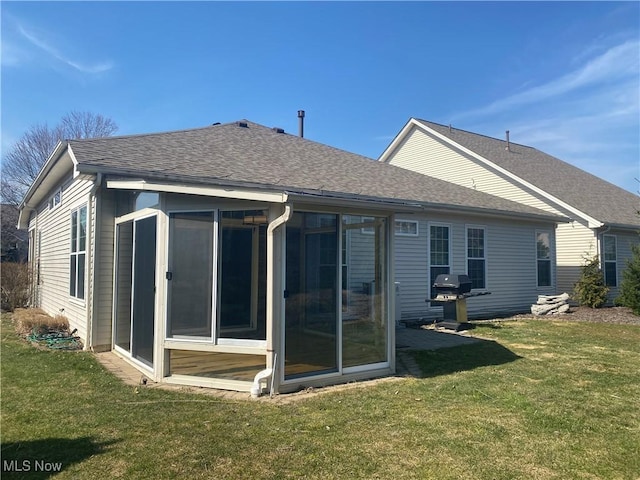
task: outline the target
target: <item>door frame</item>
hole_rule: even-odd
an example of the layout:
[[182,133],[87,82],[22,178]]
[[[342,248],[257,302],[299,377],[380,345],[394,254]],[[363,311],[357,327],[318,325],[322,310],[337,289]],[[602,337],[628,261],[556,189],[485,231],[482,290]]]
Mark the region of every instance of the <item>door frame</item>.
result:
[[[158,301],[158,248],[160,236],[159,224],[160,220],[157,210],[146,208],[145,209],[121,216],[114,219],[114,257],[112,317],[112,350],[123,356],[133,363],[137,366],[151,373],[155,372],[157,366],[160,362],[156,354],[156,349],[158,314],[158,309],[157,305]],[[155,291],[153,305],[154,318],[153,321],[153,342],[152,350],[154,358],[152,365],[133,356],[133,331],[134,323],[133,318],[134,300],[135,270],[134,272],[136,244],[135,235],[136,222],[147,219],[152,217],[156,217],[156,247],[155,255],[156,259],[155,284]],[[118,226],[132,221],[133,230],[132,261],[132,268],[130,285],[131,299],[131,305],[129,311],[130,324],[129,331],[129,350],[124,349],[116,344],[117,325],[116,322],[116,314],[118,307],[118,283]]]

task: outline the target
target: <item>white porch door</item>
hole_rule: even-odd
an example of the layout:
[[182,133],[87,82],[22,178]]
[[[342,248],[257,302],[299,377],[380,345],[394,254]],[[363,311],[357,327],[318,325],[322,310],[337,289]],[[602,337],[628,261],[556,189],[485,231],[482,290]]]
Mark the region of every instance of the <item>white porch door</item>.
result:
[[117,348],[148,367],[153,367],[154,334],[155,314],[156,245],[157,217],[153,216],[122,222],[116,226],[116,262],[114,343]]

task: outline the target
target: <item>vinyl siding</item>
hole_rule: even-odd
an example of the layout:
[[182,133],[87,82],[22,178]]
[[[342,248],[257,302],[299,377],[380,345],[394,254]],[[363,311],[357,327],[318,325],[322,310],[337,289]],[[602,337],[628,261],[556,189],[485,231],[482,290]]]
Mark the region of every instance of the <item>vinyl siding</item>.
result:
[[486,165],[462,152],[440,141],[423,130],[414,127],[403,141],[389,157],[388,162],[396,166],[463,186],[474,189],[556,214],[566,214],[551,205],[537,193],[526,190],[522,187],[514,185],[513,181],[500,172],[491,169]]
[[623,230],[611,230],[606,233],[606,235],[615,235],[616,239],[617,255],[617,286],[610,289],[608,296],[610,302],[613,302],[620,292],[620,286],[623,280],[623,272],[632,257],[632,253],[631,249],[634,244],[640,243],[640,237],[638,232]]
[[96,286],[94,290],[96,294],[92,316],[94,324],[93,345],[95,350],[111,349],[111,342],[113,296],[114,248],[115,226],[114,227],[115,195],[113,191],[101,190],[96,203],[100,222],[95,233],[100,236],[94,266],[95,270]]
[[395,280],[401,283],[402,320],[442,317],[442,307],[431,307],[425,301],[429,295],[428,235],[430,222],[450,225],[451,273],[457,274],[466,273],[466,226],[482,227],[485,231],[486,290],[491,291],[490,295],[468,298],[467,303],[469,317],[489,317],[507,313],[527,311],[536,300],[538,295],[555,293],[555,266],[552,253],[552,287],[537,288],[536,231],[544,230],[550,233],[552,251],[555,247],[554,224],[519,222],[474,217],[435,215],[420,216],[419,237],[395,237]]
[[558,293],[567,293],[572,294],[574,285],[578,280],[580,275],[581,267],[585,262],[586,258],[591,257],[597,254],[597,246],[596,237],[594,231],[588,227],[578,222],[573,222],[569,224],[559,224],[556,230],[557,246]]
[[[69,179],[63,184],[62,200],[60,205],[49,211],[46,201],[36,209],[36,213],[31,217],[29,228],[36,228],[41,235],[40,256],[40,284],[38,288],[38,299],[36,305],[51,315],[62,314],[68,318],[71,329],[76,329],[85,346],[87,343],[87,302],[91,294],[88,268],[85,268],[85,300],[73,299],[69,294],[70,283],[69,279],[70,269],[69,265],[71,216],[71,211],[85,204],[88,208],[89,193],[93,185],[92,179],[79,177],[73,180]],[[90,252],[91,236],[87,240],[87,265]],[[88,211],[88,221],[92,217],[92,213]]]

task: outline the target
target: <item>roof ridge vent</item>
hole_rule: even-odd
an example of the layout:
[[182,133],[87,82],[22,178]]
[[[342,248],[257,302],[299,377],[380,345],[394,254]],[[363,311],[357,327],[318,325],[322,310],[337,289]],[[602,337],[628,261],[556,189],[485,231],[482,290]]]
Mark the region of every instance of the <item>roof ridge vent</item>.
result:
[[285,131],[283,128],[276,127],[273,127],[272,130],[276,133],[282,134],[286,132]]
[[248,123],[243,121],[237,121],[236,124],[239,127],[244,128],[248,128]]

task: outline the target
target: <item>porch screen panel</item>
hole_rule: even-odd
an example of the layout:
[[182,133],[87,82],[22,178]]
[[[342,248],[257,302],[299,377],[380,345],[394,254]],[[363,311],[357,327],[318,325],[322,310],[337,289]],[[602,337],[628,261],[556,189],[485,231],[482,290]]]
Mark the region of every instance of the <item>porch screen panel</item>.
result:
[[338,369],[337,332],[338,307],[337,296],[338,275],[341,270],[338,260],[338,234],[337,215],[328,214],[295,212],[287,224],[286,229],[286,287],[288,294],[285,313],[285,378],[289,379],[303,376],[334,372]]
[[388,323],[386,265],[387,250],[386,241],[386,219],[379,217],[364,217],[345,214],[342,218],[343,238],[342,252],[349,257],[349,276],[343,276],[342,293],[342,364],[344,368],[383,362],[387,362],[387,327]]
[[263,341],[266,337],[266,240],[267,212],[262,210],[245,210],[241,211],[220,211],[218,273],[219,305],[218,309],[219,319],[218,338],[237,338]]
[[212,338],[213,257],[214,239],[214,212],[181,212],[170,214],[169,231],[169,269],[167,273],[169,298],[168,315],[168,336],[173,337],[181,337]]
[[116,232],[116,243],[117,247],[116,254],[115,308],[114,339],[115,345],[129,352],[130,351],[132,304],[132,283],[133,261],[133,222],[129,221],[118,225]]
[[148,365],[153,366],[154,329],[155,309],[156,244],[156,216],[135,221],[134,235],[135,241],[133,288],[133,305],[132,356]]

